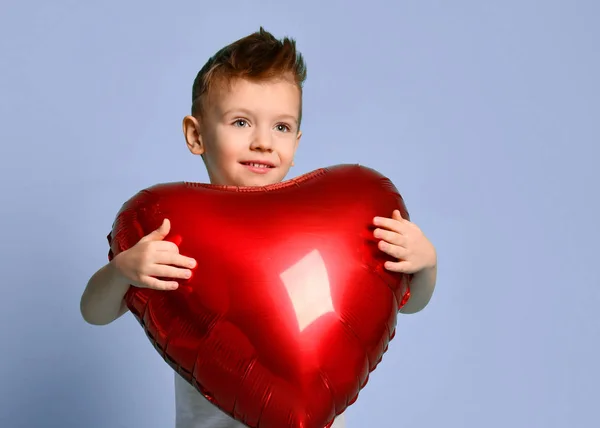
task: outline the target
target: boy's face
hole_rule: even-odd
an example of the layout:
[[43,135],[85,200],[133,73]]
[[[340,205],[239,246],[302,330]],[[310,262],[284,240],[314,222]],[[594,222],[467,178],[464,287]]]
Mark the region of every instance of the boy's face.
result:
[[203,155],[211,183],[221,185],[244,186],[264,186],[282,181],[289,171],[301,136],[298,126],[301,99],[300,91],[293,82],[286,80],[255,82],[244,79],[236,79],[229,84],[212,90],[204,104],[200,119],[188,115],[183,122],[184,132],[189,150],[194,154]]

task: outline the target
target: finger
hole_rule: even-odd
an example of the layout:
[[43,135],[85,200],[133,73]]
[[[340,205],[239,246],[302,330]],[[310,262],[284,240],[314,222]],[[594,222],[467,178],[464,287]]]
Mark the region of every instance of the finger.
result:
[[385,241],[379,241],[378,248],[385,253],[397,259],[405,259],[407,255],[407,250],[403,247],[398,246],[393,244],[391,244]]
[[403,218],[400,211],[398,210],[394,210],[392,215],[392,219],[402,222],[407,220]]
[[163,290],[176,290],[180,285],[175,281],[162,280],[151,276],[147,276],[143,278],[142,283],[144,286],[150,289]]
[[165,218],[162,223],[158,228],[142,238],[140,241],[144,242],[149,241],[159,241],[164,239],[168,234],[170,230],[170,221]]
[[195,259],[185,256],[178,254],[163,251],[155,253],[154,262],[160,265],[170,265],[188,268],[194,268],[197,264]]
[[179,252],[179,247],[174,243],[170,241],[162,240],[163,241],[158,241],[152,242],[152,249],[156,251],[160,251],[174,253],[178,254]]
[[406,239],[403,235],[399,234],[399,233],[384,229],[378,228],[374,232],[374,237],[385,241],[391,244],[400,246],[404,246]]
[[159,277],[167,279],[179,279],[186,280],[190,278],[192,274],[191,270],[187,269],[184,269],[172,266],[162,265],[154,265],[147,274],[154,277]]
[[405,229],[405,225],[403,222],[390,218],[378,217],[373,218],[373,225],[390,230],[398,233],[402,233]]
[[385,269],[392,272],[410,274],[416,273],[410,262],[404,261],[395,262],[387,261],[384,265]]

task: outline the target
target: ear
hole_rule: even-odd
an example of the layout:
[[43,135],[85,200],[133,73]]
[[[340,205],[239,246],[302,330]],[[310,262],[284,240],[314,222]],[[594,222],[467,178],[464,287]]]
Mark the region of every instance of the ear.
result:
[[184,117],[182,125],[183,131],[187,146],[190,152],[195,155],[201,155],[204,153],[205,149],[202,139],[201,132],[201,125],[198,119],[193,116],[189,115]]
[[[295,140],[294,154],[294,156],[298,148],[302,135],[302,131],[299,130],[297,134],[296,141]],[[291,167],[292,166],[294,166],[294,163],[292,159]]]

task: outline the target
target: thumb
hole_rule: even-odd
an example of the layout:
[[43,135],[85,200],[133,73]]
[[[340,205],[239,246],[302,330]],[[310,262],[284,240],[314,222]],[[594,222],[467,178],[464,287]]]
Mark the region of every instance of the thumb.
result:
[[401,214],[399,210],[394,210],[392,216],[393,219],[395,220],[402,221],[403,219]]
[[156,241],[163,240],[168,234],[170,230],[170,221],[165,218],[162,223],[158,228],[142,238],[140,241],[144,242],[149,241]]

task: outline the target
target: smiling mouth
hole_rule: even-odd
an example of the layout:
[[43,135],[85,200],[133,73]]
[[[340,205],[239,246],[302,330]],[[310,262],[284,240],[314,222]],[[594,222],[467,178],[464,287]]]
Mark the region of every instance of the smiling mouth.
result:
[[243,165],[255,168],[262,168],[267,169],[274,168],[274,166],[268,164],[251,162],[242,162]]

